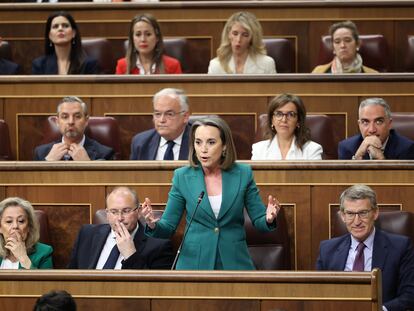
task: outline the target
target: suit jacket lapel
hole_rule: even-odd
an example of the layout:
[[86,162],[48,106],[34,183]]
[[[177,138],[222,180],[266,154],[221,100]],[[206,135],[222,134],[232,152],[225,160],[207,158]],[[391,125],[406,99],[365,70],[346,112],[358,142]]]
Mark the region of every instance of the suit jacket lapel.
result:
[[182,135],[182,140],[179,155],[179,160],[184,160],[188,159],[189,145],[189,133],[191,126],[188,124],[187,124],[184,130],[183,137]]
[[186,175],[186,179],[191,199],[194,200],[194,204],[189,204],[195,207],[197,203],[197,200],[200,195],[201,191],[204,191],[205,195],[199,206],[199,211],[201,210],[213,220],[216,221],[216,218],[213,212],[209,201],[205,183],[204,180],[204,175],[203,171],[201,167],[195,167],[192,174]]
[[144,232],[145,225],[143,225],[139,220],[138,223],[138,229],[134,237],[134,242],[136,250],[138,254],[142,254],[145,247],[146,241],[147,241],[147,237]]
[[88,269],[95,269],[101,253],[104,246],[107,238],[110,231],[110,226],[108,225],[104,225],[99,228],[95,234],[92,239],[92,248],[90,254],[91,259],[89,263]]
[[377,227],[376,229],[373,246],[372,261],[372,269],[375,268],[380,268],[382,271],[384,268],[385,262],[388,255],[388,245],[387,241],[381,231]]
[[350,247],[351,243],[351,238],[349,234],[343,239],[343,240],[336,250],[334,256],[333,254],[332,267],[328,268],[332,268],[332,270],[344,271],[349,252]]
[[160,141],[160,135],[154,130],[155,131],[155,135],[152,136],[148,145],[147,146],[147,156],[143,158],[145,159],[148,159],[155,160],[156,158],[157,153]]
[[85,135],[84,149],[85,149],[88,155],[91,160],[96,160],[97,158],[97,154],[96,150],[93,145],[90,138],[87,138],[89,137]]
[[227,170],[222,170],[222,202],[220,210],[218,217],[218,220],[222,218],[232,206],[234,201],[239,193],[241,175],[239,170],[234,165],[231,169]]

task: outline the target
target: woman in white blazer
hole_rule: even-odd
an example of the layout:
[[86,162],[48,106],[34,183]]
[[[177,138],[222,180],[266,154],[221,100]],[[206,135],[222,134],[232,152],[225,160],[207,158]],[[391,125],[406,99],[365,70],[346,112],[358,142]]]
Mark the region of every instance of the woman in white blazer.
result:
[[266,55],[266,50],[263,41],[262,28],[255,15],[249,12],[236,12],[228,20],[222,32],[220,47],[217,50],[217,57],[211,60],[208,69],[208,74],[272,74],[276,73],[276,67],[273,58]]
[[273,99],[270,103],[268,109],[268,121],[265,136],[267,139],[252,145],[252,160],[321,160],[323,151],[322,146],[310,140],[310,129],[305,125],[306,115],[306,109],[301,99],[297,96],[290,94],[281,94]]

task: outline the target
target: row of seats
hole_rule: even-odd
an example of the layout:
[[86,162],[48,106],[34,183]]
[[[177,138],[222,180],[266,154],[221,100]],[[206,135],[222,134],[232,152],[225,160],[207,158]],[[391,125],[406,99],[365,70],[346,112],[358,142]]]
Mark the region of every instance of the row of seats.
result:
[[[374,35],[360,35],[361,45],[359,53],[361,54],[364,64],[381,72],[388,72],[390,69],[390,59],[388,45],[383,35],[376,34]],[[273,38],[269,39],[264,39],[268,55],[272,57],[276,63],[278,73],[293,73],[297,71],[296,65],[295,48],[290,40],[283,38]],[[113,55],[110,41],[104,38],[82,39],[83,47],[88,55],[97,59],[104,74],[112,74],[115,72],[116,60]],[[184,73],[201,73],[199,72],[194,72],[192,68],[207,68],[209,59],[202,59],[203,64],[193,64],[192,53],[186,38],[166,38],[164,41],[166,54],[175,58],[181,62],[182,68]],[[331,36],[323,36],[321,40],[318,60],[318,64],[325,64],[332,60],[333,54],[331,40]],[[414,71],[414,34],[407,37],[408,47],[405,71],[410,72]],[[0,58],[4,58],[13,61],[11,46],[6,40],[0,46]],[[128,42],[125,40],[124,45],[125,51]]]
[[[250,219],[245,211],[245,221],[246,239],[249,251],[257,270],[289,270],[293,269],[291,258],[291,238],[288,231],[288,226],[284,212],[282,208],[278,218],[278,226],[276,230],[271,232],[265,233],[258,232],[252,224]],[[376,227],[389,232],[409,236],[414,242],[414,216],[411,212],[403,211],[381,211],[376,222]],[[51,244],[51,239],[49,235],[49,227],[47,215],[44,211],[36,210],[35,213],[40,223],[40,241],[47,244]],[[332,224],[330,230],[331,237],[339,236],[347,233],[346,227],[342,220],[339,212],[333,214]],[[184,230],[184,223],[181,223],[178,229],[172,238],[173,248],[177,250],[182,238]],[[98,224],[107,223],[107,217],[104,209],[100,209],[95,214],[93,220],[93,224]],[[161,217],[163,212],[162,210],[153,211],[157,217]],[[53,244],[54,248],[59,247]],[[144,223],[144,219],[140,220]]]
[[[340,139],[340,135],[335,135],[333,118],[327,115],[312,114],[308,114],[306,118],[306,123],[311,131],[311,139],[316,142],[322,145],[324,152],[323,159],[337,159],[337,147]],[[115,150],[115,159],[121,159],[121,147],[120,130],[119,125],[116,119],[112,117],[90,117],[85,134],[105,145],[109,146]],[[412,125],[414,122],[414,113],[392,113],[393,124],[393,128],[403,135],[414,140],[414,129]],[[13,160],[8,127],[4,120],[0,120],[0,160]],[[39,143],[43,144],[60,139],[60,133],[56,125],[56,116],[50,116],[43,131],[44,135],[43,140]],[[259,141],[263,139],[263,135],[267,126],[267,114],[263,114],[259,116],[257,131],[255,135],[255,141]],[[244,137],[243,133],[233,133],[235,138],[236,148],[238,145],[237,137]],[[195,115],[190,116],[190,122],[204,116]]]

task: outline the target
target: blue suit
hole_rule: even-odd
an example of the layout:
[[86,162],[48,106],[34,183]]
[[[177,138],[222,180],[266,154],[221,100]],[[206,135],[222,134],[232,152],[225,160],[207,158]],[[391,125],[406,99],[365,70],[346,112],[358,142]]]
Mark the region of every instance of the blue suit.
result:
[[0,59],[0,75],[16,75],[20,73],[20,66],[17,64],[8,60],[4,59]]
[[[414,159],[414,141],[407,138],[398,134],[394,129],[390,129],[389,138],[384,151],[384,155],[386,159],[392,159],[407,160]],[[358,134],[340,142],[338,146],[338,158],[346,160],[348,159],[352,159],[363,140],[362,134]],[[369,159],[369,155],[367,153],[364,157],[364,159]]]
[[[133,137],[131,144],[131,149],[130,160],[155,160],[157,153],[161,137],[155,129],[151,129],[137,134]],[[189,136],[191,125],[187,124],[185,127],[182,139],[179,155],[179,160],[188,160],[189,144]]]
[[[409,238],[405,236],[392,234],[376,229],[373,246],[372,263],[372,269],[376,268],[380,268],[382,272],[382,285],[383,305],[390,311],[396,311],[410,309],[414,309],[414,252],[412,244]],[[319,257],[317,261],[317,270],[344,271],[351,243],[350,233],[345,235],[328,240],[322,241],[320,245]]]
[[[91,160],[113,160],[114,156],[114,150],[111,148],[101,144],[98,142],[85,136],[84,147],[88,155]],[[36,147],[34,151],[34,161],[44,161],[47,156],[55,143],[61,143],[61,140],[41,145]]]
[[[168,240],[149,238],[144,234],[144,226],[139,222],[139,227],[134,237],[134,244],[137,251],[128,258],[122,261],[122,269],[170,269],[172,265],[174,257],[171,242]],[[68,268],[73,269],[95,269],[108,236],[110,232],[110,224],[91,225],[89,224],[83,226],[80,231],[74,246]]]
[[[51,75],[58,74],[58,70],[57,59],[55,53],[50,55],[46,55],[36,58],[32,63],[32,74],[37,75]],[[89,57],[86,57],[81,66],[80,71],[76,74],[99,74],[99,68],[97,60]]]
[[254,181],[251,166],[235,163],[229,170],[222,170],[222,186],[223,186],[221,207],[217,219],[213,212],[207,194],[202,167],[185,167],[175,170],[172,187],[170,191],[166,208],[164,214],[153,231],[147,225],[146,230],[147,235],[163,238],[170,237],[176,230],[185,210],[187,226],[196,206],[197,200],[202,190],[206,194],[196,212],[184,242],[176,268],[180,269],[201,270],[211,270],[221,268],[228,270],[253,270],[254,266],[248,251],[244,226],[244,208],[246,208],[254,226],[261,231],[268,232],[275,228],[275,223],[268,225],[266,221],[266,209],[259,195],[259,191]]

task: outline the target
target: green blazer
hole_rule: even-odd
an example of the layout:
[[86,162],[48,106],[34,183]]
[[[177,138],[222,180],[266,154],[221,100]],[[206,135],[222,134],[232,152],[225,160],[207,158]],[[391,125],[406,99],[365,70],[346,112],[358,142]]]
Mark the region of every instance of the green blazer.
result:
[[[52,258],[53,248],[50,246],[39,242],[35,244],[35,251],[29,255],[32,264],[31,265],[30,269],[52,269],[53,267]],[[2,263],[3,259],[4,258],[0,257],[0,264]],[[19,262],[19,269],[23,269],[20,264]]]
[[186,236],[176,268],[180,269],[201,270],[215,270],[218,255],[225,270],[253,270],[254,266],[248,251],[244,226],[244,215],[243,211],[245,207],[255,227],[261,231],[267,232],[275,228],[275,224],[268,225],[266,221],[266,208],[261,199],[253,177],[251,166],[235,163],[230,169],[222,172],[222,202],[218,217],[216,218],[210,205],[204,180],[204,174],[202,168],[183,167],[175,170],[172,187],[169,193],[167,205],[162,217],[153,231],[147,226],[146,231],[148,235],[161,238],[168,238],[174,233],[185,210],[186,214],[186,223],[188,224],[196,206],[198,197],[203,190],[205,194]]

